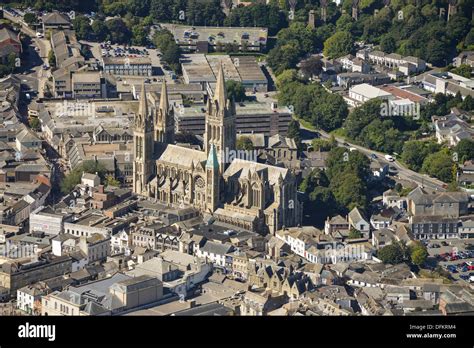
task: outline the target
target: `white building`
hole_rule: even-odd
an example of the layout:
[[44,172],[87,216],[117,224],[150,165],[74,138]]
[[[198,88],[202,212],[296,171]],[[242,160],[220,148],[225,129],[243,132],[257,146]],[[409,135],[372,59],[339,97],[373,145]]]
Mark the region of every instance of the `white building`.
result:
[[128,251],[130,251],[131,240],[129,234],[124,230],[121,231],[111,236],[111,250],[112,254],[124,253]]
[[406,198],[405,197],[401,197],[399,193],[391,189],[389,189],[383,193],[383,198],[382,200],[384,207],[391,208],[397,207],[397,208],[401,209],[405,209],[407,204],[406,202]]
[[35,133],[30,130],[25,128],[16,135],[16,147],[18,151],[23,152],[30,150],[40,150],[42,146],[42,140],[37,137]]
[[392,218],[390,217],[386,217],[379,214],[374,214],[373,216],[372,214],[370,221],[373,228],[377,230],[382,229],[388,228],[391,224],[392,222]]
[[348,216],[348,220],[350,224],[355,230],[359,231],[364,234],[364,235],[367,239],[369,237],[370,229],[370,224],[367,219],[363,216],[359,209],[356,207],[350,212]]
[[109,256],[111,251],[110,243],[111,237],[106,237],[100,234],[94,234],[90,237],[81,237],[79,243],[78,242],[79,249],[87,255],[89,264],[98,261],[105,260]]
[[394,99],[393,95],[379,88],[370,85],[366,83],[351,86],[349,90],[349,95],[344,97],[344,98],[349,105],[354,107],[359,106],[372,99],[378,98],[384,100],[389,100]]
[[45,291],[41,289],[36,285],[29,285],[24,287],[17,290],[17,308],[29,314],[32,314],[38,310],[39,308],[38,304],[41,302],[41,298],[45,293]]
[[201,258],[206,258],[210,260],[214,265],[222,268],[226,267],[226,254],[230,253],[230,252],[234,251],[234,247],[231,245],[226,243],[222,244],[211,241],[207,241],[202,247],[197,248],[197,256]]
[[96,174],[94,174],[83,172],[81,180],[81,184],[85,186],[94,187],[94,188],[99,186],[100,184],[100,177]]
[[62,256],[66,254],[75,250],[76,250],[77,237],[75,237],[69,234],[59,234],[51,240],[52,251],[54,255],[58,256]]
[[204,260],[194,256],[169,249],[160,254],[160,257],[165,261],[175,265],[184,272],[183,276],[171,282],[164,282],[164,286],[170,289],[170,291],[180,295],[180,294],[186,296],[188,291],[192,290],[196,285],[206,280],[211,273],[213,268],[213,264],[207,260]]
[[37,209],[30,213],[30,232],[39,231],[45,232],[46,234],[53,235],[57,235],[63,232],[64,222],[71,219],[71,215],[69,214],[57,213],[50,207],[39,206]]

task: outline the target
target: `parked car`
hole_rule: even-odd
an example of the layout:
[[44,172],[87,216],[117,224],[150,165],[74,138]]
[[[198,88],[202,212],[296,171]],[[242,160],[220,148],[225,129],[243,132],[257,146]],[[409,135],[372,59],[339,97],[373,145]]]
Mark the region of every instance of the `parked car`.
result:
[[460,275],[460,278],[466,281],[469,281],[470,276],[468,275]]
[[448,271],[450,271],[452,273],[456,273],[457,271],[456,267],[453,265],[449,265],[446,267]]

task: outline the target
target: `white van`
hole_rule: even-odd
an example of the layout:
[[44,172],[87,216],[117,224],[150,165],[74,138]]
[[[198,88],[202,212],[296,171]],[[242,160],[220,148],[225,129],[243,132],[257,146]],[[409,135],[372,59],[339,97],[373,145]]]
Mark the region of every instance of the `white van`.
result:
[[385,155],[385,159],[390,162],[394,162],[396,160],[390,155]]

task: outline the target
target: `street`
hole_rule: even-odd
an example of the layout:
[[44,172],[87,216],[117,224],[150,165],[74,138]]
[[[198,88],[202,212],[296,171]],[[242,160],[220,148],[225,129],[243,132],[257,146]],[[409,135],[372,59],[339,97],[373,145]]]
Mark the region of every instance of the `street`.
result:
[[[376,151],[354,144],[350,143],[343,138],[339,137],[335,137],[335,138],[339,145],[348,148],[354,148],[368,156],[375,154],[381,162],[389,164],[397,169],[399,178],[402,179],[415,182],[418,185],[430,190],[442,192],[447,190],[443,187],[445,183],[441,181],[423,174],[420,174],[405,167],[398,161],[390,162],[384,159],[386,154]],[[322,130],[315,131],[303,126],[300,122],[300,128],[304,130],[303,134],[303,138],[308,140],[320,136],[328,140],[332,135]],[[348,145],[343,145],[345,143]]]
[[[42,69],[43,64],[48,65],[48,56],[51,49],[51,45],[48,39],[44,38],[36,38],[36,31],[29,27],[22,19],[22,17],[17,17],[13,16],[7,12],[4,13],[5,18],[21,25],[21,31],[28,36],[30,41],[27,50],[24,54],[27,55],[28,59],[23,59],[20,69],[20,73],[22,74],[22,83],[28,85],[31,90],[38,92],[38,98],[43,98],[45,86],[51,73]],[[34,49],[37,47],[38,51]]]

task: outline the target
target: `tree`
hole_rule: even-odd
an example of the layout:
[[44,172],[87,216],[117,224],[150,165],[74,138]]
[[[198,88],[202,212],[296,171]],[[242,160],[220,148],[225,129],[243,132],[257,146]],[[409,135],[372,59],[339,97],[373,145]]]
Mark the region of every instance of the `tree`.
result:
[[241,136],[237,139],[236,144],[237,151],[238,150],[245,150],[250,151],[254,149],[252,140],[249,137],[245,136]]
[[351,210],[356,207],[366,207],[367,203],[367,187],[364,181],[353,171],[346,170],[345,172],[332,178],[331,181],[330,188],[333,193],[335,198],[339,205],[346,207],[347,210]]
[[415,140],[404,142],[402,154],[402,159],[409,167],[411,169],[415,171],[419,171],[422,167],[424,161],[426,157],[431,153],[436,152],[440,150],[440,145],[436,143],[432,142],[421,141]]
[[227,95],[229,99],[233,99],[237,102],[241,102],[245,100],[246,99],[245,88],[243,85],[240,81],[231,80],[227,80],[225,83],[226,87]]
[[408,247],[405,241],[396,241],[391,244],[381,248],[378,252],[377,256],[385,263],[396,264],[404,262],[407,262],[411,260],[411,254],[412,248]]
[[286,85],[290,84],[290,83],[298,81],[297,71],[294,69],[287,69],[289,70],[285,70],[278,75],[276,79],[276,85],[278,89],[279,90],[283,89]]
[[97,41],[104,41],[106,38],[108,34],[108,29],[104,22],[100,20],[94,20],[94,21],[91,26],[92,32],[95,37]]
[[73,23],[74,28],[77,38],[77,39],[82,40],[88,39],[92,31],[92,28],[87,17],[83,16],[78,16],[72,21]]
[[452,72],[461,76],[468,78],[470,78],[472,73],[472,69],[470,65],[465,64],[461,64],[460,66],[452,70]]
[[444,149],[435,153],[429,154],[425,159],[422,167],[422,171],[441,180],[445,182],[452,182],[452,157]]
[[403,262],[404,260],[402,251],[400,247],[397,243],[395,243],[383,247],[378,251],[377,256],[383,263],[388,264],[398,264]]
[[287,69],[291,69],[295,68],[299,60],[300,54],[296,42],[291,42],[285,45],[278,45],[274,48],[270,50],[267,56],[267,61],[269,65],[272,69],[277,76],[282,72]]
[[323,170],[317,169],[313,169],[302,181],[299,187],[300,191],[302,191],[308,194],[309,194],[315,190],[318,186],[322,186],[327,187],[329,183],[328,179],[326,175]]
[[301,71],[305,77],[310,78],[313,76],[319,76],[319,75],[322,71],[323,64],[320,58],[315,56],[313,56],[308,59],[301,62],[300,67]]
[[144,27],[140,25],[137,25],[133,27],[132,32],[132,42],[134,45],[141,46],[145,45],[147,41],[147,32]]
[[474,140],[470,139],[462,139],[453,149],[456,154],[457,152],[458,161],[461,163],[465,162],[465,161],[474,159]]
[[296,145],[301,152],[302,149],[301,137],[300,132],[300,126],[299,122],[295,120],[291,120],[288,127],[287,137],[292,139],[294,140]]
[[134,16],[143,17],[147,16],[150,11],[150,0],[145,0],[147,1],[141,0],[127,0],[127,5],[128,11],[132,13]]
[[362,130],[374,120],[378,119],[380,114],[380,107],[381,103],[379,99],[375,99],[369,101],[358,107],[354,108],[352,112],[348,116],[345,122],[344,126],[346,130],[349,137],[355,140],[362,132]]
[[396,48],[396,41],[393,37],[388,35],[384,35],[381,40],[380,43],[380,50],[386,53],[391,53],[395,52]]
[[352,35],[348,32],[337,32],[329,38],[324,42],[324,53],[325,57],[332,59],[334,58],[338,58],[347,54],[351,53],[353,49],[354,41]]
[[415,245],[410,248],[411,250],[411,262],[416,265],[419,266],[423,265],[425,263],[428,256],[428,253],[425,246],[418,242]]
[[179,61],[180,55],[180,50],[174,39],[173,34],[168,30],[164,29],[156,32],[153,38],[153,41],[158,49],[162,52],[162,60],[166,62],[166,63],[170,65],[174,71],[179,71],[180,67]]
[[50,50],[48,54],[48,62],[51,67],[56,67],[56,58],[53,50]]
[[108,39],[114,43],[121,44],[129,43],[132,36],[132,34],[124,21],[120,18],[113,18],[113,19],[106,21],[106,26],[108,30]]
[[341,127],[348,114],[348,107],[341,95],[324,92],[321,92],[323,98],[313,101],[313,106],[311,110],[312,114],[311,119],[311,123],[317,128],[319,128],[329,132]]
[[111,175],[107,175],[109,176],[106,176],[105,185],[108,186],[120,187],[121,186],[120,182]]
[[105,167],[99,162],[90,160],[92,161],[86,161],[81,164],[74,169],[67,175],[63,179],[60,184],[61,190],[64,194],[69,194],[75,187],[77,185],[81,182],[82,175],[84,172],[89,173],[96,173],[103,179],[106,172]]
[[26,12],[23,18],[24,22],[28,24],[28,26],[30,26],[34,24],[38,23],[38,19],[36,15],[37,14],[31,13],[33,12],[28,12],[27,14]]
[[464,99],[460,106],[463,110],[470,111],[474,110],[474,99],[470,96],[472,95],[467,95]]
[[348,237],[348,239],[355,239],[362,238],[363,236],[363,234],[359,231],[353,228],[351,228]]
[[36,131],[40,130],[40,122],[38,118],[37,117],[33,117],[29,119],[29,124],[32,129]]
[[324,152],[329,151],[333,148],[337,146],[337,143],[334,138],[327,140],[320,138],[317,138],[313,139],[311,144],[314,150]]

